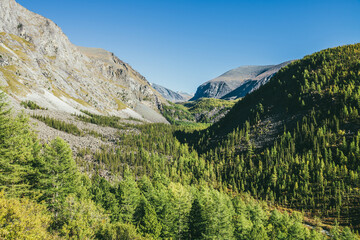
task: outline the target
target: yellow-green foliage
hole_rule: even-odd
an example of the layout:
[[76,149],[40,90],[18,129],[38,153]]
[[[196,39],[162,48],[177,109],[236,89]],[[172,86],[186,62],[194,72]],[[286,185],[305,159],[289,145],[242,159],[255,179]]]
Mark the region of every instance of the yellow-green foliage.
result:
[[90,106],[87,102],[82,99],[78,99],[70,96],[70,98],[83,106],[89,107]]
[[194,113],[200,113],[206,111],[210,111],[215,108],[225,108],[229,109],[234,106],[237,101],[232,101],[219,99],[209,98],[202,98],[196,101],[183,104],[190,109],[188,110]]
[[0,70],[8,84],[8,85],[5,89],[6,92],[12,92],[18,95],[25,96],[27,91],[25,86],[17,80],[16,71],[17,70],[16,66],[12,65],[8,65],[10,66],[7,66],[0,68]]
[[24,62],[29,60],[28,56],[27,55],[24,51],[23,49],[13,49],[13,51],[20,59],[24,61]]
[[58,57],[54,56],[46,56],[47,58],[51,60],[54,60]]
[[101,231],[99,235],[103,237],[103,239],[129,239],[140,240],[144,240],[147,238],[143,238],[138,232],[135,226],[131,224],[123,223],[121,223],[117,222],[119,223],[105,225]]
[[54,239],[48,234],[47,229],[50,223],[50,216],[46,212],[46,207],[38,204],[26,199],[7,199],[2,192],[0,194],[0,239],[18,239],[31,240],[50,239]]
[[124,87],[124,86],[120,84],[115,82],[116,81],[111,81],[112,83],[113,84],[118,87],[123,88],[121,89],[126,89],[126,87]]
[[[0,36],[1,38],[2,43],[5,45],[15,53],[18,57],[24,61],[27,61],[28,59],[27,51],[35,51],[35,48],[33,44],[18,36],[11,34],[2,33]],[[1,51],[4,52],[4,50],[7,52],[10,52],[1,47]]]
[[127,108],[127,107],[123,102],[116,98],[114,99],[116,103],[118,106],[118,110],[122,110]]
[[80,88],[80,92],[86,95],[90,94],[86,91],[86,90],[81,87]]
[[17,42],[26,47],[30,50],[33,51],[35,50],[35,46],[33,44],[26,40],[18,36],[13,34],[9,34],[13,40],[17,41]]
[[4,71],[10,72],[13,73],[17,71],[17,67],[14,65],[7,65],[9,66],[5,66],[1,68],[5,70]]
[[36,103],[30,100],[26,101],[23,101],[19,104],[25,108],[33,110],[46,110],[46,108],[41,107]]
[[65,95],[64,94],[64,93],[60,90],[52,85],[52,92],[56,97],[60,98]]
[[103,226],[109,222],[108,217],[104,214],[102,209],[99,207],[92,201],[88,199],[78,199],[73,196],[69,196],[66,200],[62,207],[62,212],[60,218],[65,219],[65,223],[60,231],[60,233],[70,239],[94,239],[95,235]]
[[87,107],[91,106],[89,104],[82,99],[78,99],[74,97],[71,96],[65,92],[57,88],[52,85],[53,90],[52,91],[52,92],[55,96],[59,98],[64,97],[69,98],[67,99],[71,99],[83,106]]
[[0,48],[0,53],[3,53],[1,54],[5,53],[9,53],[9,51],[3,47],[1,45]]
[[[237,101],[232,101],[217,99],[207,98],[203,98],[196,101],[191,102],[179,103],[171,103],[170,101],[168,106],[163,105],[162,113],[164,116],[170,123],[180,125],[192,125],[196,122],[199,123],[211,123],[213,119],[214,119],[225,112],[229,110],[234,106]],[[209,114],[212,110],[214,112]]]

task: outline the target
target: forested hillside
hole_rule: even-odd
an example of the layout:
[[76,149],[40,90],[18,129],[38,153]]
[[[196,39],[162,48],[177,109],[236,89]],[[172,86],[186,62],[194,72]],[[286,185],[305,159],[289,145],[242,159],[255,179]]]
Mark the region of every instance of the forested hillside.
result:
[[[154,125],[125,126],[138,133],[120,136],[117,150],[104,149],[96,155],[86,150],[79,152],[77,159],[78,167],[66,142],[58,138],[47,144],[41,144],[31,129],[26,116],[22,115],[17,116],[9,110],[1,93],[0,108],[0,162],[1,166],[0,177],[1,186],[0,203],[0,238],[5,239],[232,239],[325,239],[326,235],[317,228],[307,227],[303,224],[303,215],[298,212],[289,213],[274,209],[264,202],[256,200],[247,194],[240,194],[223,186],[212,166],[185,145],[179,143],[172,135],[175,129],[170,126],[160,124]],[[355,237],[348,227],[342,231],[338,226],[330,230],[335,239],[350,239]],[[95,115],[90,115],[82,121],[92,121],[100,125],[112,125],[115,120]],[[111,181],[98,175],[105,168],[114,176],[119,176],[118,180]],[[85,160],[86,155],[94,156],[92,160]],[[78,170],[83,168],[83,173]]]
[[[360,44],[321,51],[296,62],[283,69],[266,85],[237,103],[223,119],[206,130],[196,125],[134,124],[123,122],[118,118],[102,116],[83,111],[83,115],[74,116],[79,121],[101,126],[108,126],[119,131],[110,139],[112,145],[101,147],[95,151],[87,148],[79,149],[74,155],[64,140],[57,138],[46,144],[39,140],[24,114],[17,115],[9,110],[2,92],[0,99],[0,187],[0,238],[5,239],[328,239],[358,239],[351,229],[359,230],[359,142],[358,123],[360,65],[359,56]],[[43,122],[48,126],[75,136],[88,134],[71,124],[35,114],[42,108],[31,103],[23,103],[35,113],[31,116]],[[101,133],[91,132],[93,136],[102,138]]]
[[179,103],[169,103],[169,105],[163,106],[161,111],[164,116],[171,124],[180,125],[193,125],[196,123],[201,123],[195,125],[208,124],[216,122],[226,115],[226,114],[235,104],[237,100],[226,100],[211,98],[202,98],[197,100]]
[[186,135],[179,132],[179,137],[184,138],[212,164],[223,184],[241,192],[247,192],[256,198],[278,203],[283,206],[304,211],[314,216],[318,216],[325,223],[333,224],[337,221],[343,225],[359,229],[360,225],[360,194],[359,189],[360,177],[359,123],[360,93],[360,44],[356,44],[324,50],[294,62],[280,70],[267,84],[237,103],[227,116],[206,130]]

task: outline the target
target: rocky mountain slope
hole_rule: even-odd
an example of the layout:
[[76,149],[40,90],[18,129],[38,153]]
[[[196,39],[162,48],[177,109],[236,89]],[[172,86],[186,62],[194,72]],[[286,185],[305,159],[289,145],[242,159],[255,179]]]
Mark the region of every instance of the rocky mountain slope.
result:
[[152,82],[152,87],[157,91],[166,99],[172,102],[183,102],[188,100],[192,97],[188,95],[187,95],[177,92],[174,91],[160,85],[153,83]]
[[73,45],[59,27],[50,20],[31,12],[12,0],[0,0],[0,84],[10,96],[12,100],[18,103],[24,100],[31,100],[48,109],[73,113],[80,113],[79,110],[85,110],[100,114],[109,114],[126,118],[131,117],[152,122],[167,122],[157,110],[167,101],[153,89],[147,80],[130,66],[119,59],[113,54],[101,49],[83,48]]
[[245,96],[248,93],[256,89],[260,86],[265,83],[278,71],[284,66],[291,62],[285,62],[278,65],[254,66],[242,66],[238,68],[229,71],[216,78],[209,81],[199,86],[194,97],[190,100],[196,100],[200,98],[215,98],[230,99],[234,99]]

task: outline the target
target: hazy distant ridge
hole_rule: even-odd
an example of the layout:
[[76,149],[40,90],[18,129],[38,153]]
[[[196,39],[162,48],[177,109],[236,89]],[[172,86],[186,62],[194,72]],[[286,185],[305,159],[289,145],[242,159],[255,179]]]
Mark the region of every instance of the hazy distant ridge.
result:
[[188,100],[192,97],[191,95],[186,93],[176,92],[160,85],[153,83],[152,82],[152,87],[157,91],[166,99],[172,102],[183,102]]
[[284,66],[291,62],[285,62],[277,65],[255,66],[242,66],[231,70],[223,74],[218,77],[207,82],[199,86],[194,97],[190,100],[196,100],[203,97],[210,98],[233,99],[245,96],[247,93],[251,92],[256,89],[260,86],[265,83],[278,71]]

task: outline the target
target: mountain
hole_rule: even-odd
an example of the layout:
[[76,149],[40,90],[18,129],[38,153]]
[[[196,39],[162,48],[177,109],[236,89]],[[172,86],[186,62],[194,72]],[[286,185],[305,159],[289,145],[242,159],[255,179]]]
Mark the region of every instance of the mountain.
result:
[[167,88],[157,84],[153,83],[152,82],[152,87],[157,91],[166,99],[172,102],[183,102],[189,100],[191,97],[186,94],[178,92],[173,91]]
[[182,91],[178,91],[180,92],[176,92],[185,98],[186,100],[187,101],[191,99],[194,95],[193,93],[184,92]]
[[229,71],[223,74],[218,77],[207,82],[199,86],[194,97],[190,100],[196,100],[203,97],[210,98],[234,99],[245,96],[248,93],[256,89],[260,86],[265,83],[278,71],[284,66],[285,66],[291,62],[285,62],[277,65],[255,66],[242,66],[238,68]]
[[[359,107],[360,72],[359,56],[360,44],[322,52],[293,63],[276,74],[269,83],[240,100],[225,118],[205,131],[193,126],[187,128],[165,124],[125,124],[116,117],[97,115],[86,112],[80,116],[74,116],[71,122],[61,114],[54,119],[38,115],[47,111],[28,101],[26,111],[51,129],[81,138],[85,137],[100,141],[98,146],[88,143],[81,147],[74,155],[66,142],[58,137],[47,143],[40,143],[26,117],[10,112],[4,100],[4,93],[0,92],[0,162],[2,167],[0,173],[0,217],[2,224],[0,230],[0,239],[227,239],[343,239],[359,239],[348,227],[359,230],[359,158],[360,154]],[[181,143],[176,135],[188,133],[193,144]],[[191,106],[200,110],[210,105],[201,99],[198,106]],[[195,150],[212,143],[213,147],[203,153]],[[268,147],[261,144],[262,138],[269,138]],[[213,103],[230,102],[224,100],[210,99]],[[284,124],[295,120],[295,125]]]
[[351,226],[356,229],[360,228],[359,210],[360,192],[357,188],[360,179],[358,162],[360,155],[360,44],[355,44],[324,50],[295,61],[284,67],[271,78],[269,82],[240,100],[229,112],[226,116],[206,130],[183,135],[179,134],[179,139],[184,139],[202,155],[211,155],[213,160],[206,163],[216,169],[224,184],[232,184],[232,188],[250,193],[257,198],[276,202],[287,208],[291,208],[310,213],[316,210],[323,223],[332,224],[338,223],[344,226]]
[[[360,150],[360,44],[325,50],[289,64],[273,76],[269,82],[237,102],[217,99],[202,99],[186,104],[170,104],[169,113],[174,120],[187,120],[189,113],[206,121],[224,114],[231,108],[230,112],[210,127],[195,125],[146,124],[133,118],[123,119],[105,114],[136,116],[154,121],[158,106],[166,110],[165,101],[140,74],[112,54],[102,49],[84,48],[73,46],[54,24],[28,12],[11,0],[3,0],[0,4],[1,27],[5,32],[0,34],[0,81],[15,103],[21,102],[22,113],[13,113],[7,104],[4,92],[0,92],[0,222],[0,239],[272,239],[359,239],[350,229],[360,230],[360,172],[359,168]],[[69,114],[81,111],[81,115]]]
[[113,54],[102,49],[77,47],[70,42],[68,38],[57,25],[50,20],[31,12],[12,0],[1,0],[0,8],[0,84],[16,103],[26,100],[31,100],[50,110],[80,114],[80,109],[99,114],[109,114],[126,118],[131,117],[152,122],[166,122],[158,110],[166,102],[164,98],[154,90],[146,79],[129,65],[122,61]]
[[[94,115],[80,116],[89,126],[102,125],[104,131],[106,125],[116,128],[112,139],[113,147],[100,146],[93,152],[87,148],[78,153],[75,160],[67,143],[58,137],[46,144],[39,144],[34,133],[29,131],[31,127],[23,116],[9,113],[4,102],[4,94],[0,92],[0,120],[1,124],[0,141],[0,160],[2,167],[0,172],[1,190],[0,199],[1,239],[155,239],[224,239],[228,240],[249,239],[327,239],[320,229],[321,224],[319,220],[304,224],[302,214],[294,210],[289,214],[285,209],[276,209],[277,205],[252,198],[249,193],[243,194],[231,189],[231,185],[223,185],[218,167],[208,164],[212,156],[206,161],[185,144],[180,144],[173,135],[175,129],[173,125],[160,124],[120,125],[114,117]],[[74,126],[43,118],[44,122],[52,126],[80,136],[90,134],[102,139],[107,137],[88,131],[84,132]],[[343,231],[335,226],[330,235],[341,237],[335,239],[358,239],[348,228]],[[215,162],[224,163],[221,158]],[[117,176],[112,181],[111,176]],[[316,223],[316,229],[311,229]]]

